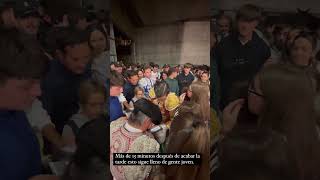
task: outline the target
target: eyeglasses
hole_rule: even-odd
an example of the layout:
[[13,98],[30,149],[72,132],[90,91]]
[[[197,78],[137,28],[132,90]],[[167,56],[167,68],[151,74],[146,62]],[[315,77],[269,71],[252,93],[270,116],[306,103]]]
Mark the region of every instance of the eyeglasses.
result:
[[266,97],[265,96],[250,89],[248,89],[248,92],[253,94],[262,98]]
[[265,96],[255,91],[254,89],[256,89],[254,85],[254,80],[253,80],[248,84],[250,84],[248,90],[248,92],[262,98],[266,97]]

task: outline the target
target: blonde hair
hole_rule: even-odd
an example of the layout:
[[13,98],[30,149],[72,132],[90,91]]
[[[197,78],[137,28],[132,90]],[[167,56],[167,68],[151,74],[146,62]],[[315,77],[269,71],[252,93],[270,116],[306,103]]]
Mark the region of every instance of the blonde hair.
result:
[[79,93],[79,100],[81,105],[85,105],[90,97],[90,95],[97,93],[104,95],[105,98],[104,98],[106,101],[106,97],[107,93],[106,90],[104,86],[95,81],[89,80],[90,81],[85,81],[81,83]]
[[209,87],[207,84],[200,82],[195,82],[190,85],[190,88],[192,92],[191,100],[189,101],[196,103],[200,105],[200,109],[201,119],[204,121],[209,121],[210,119],[210,113],[209,94]]
[[134,93],[136,96],[138,92],[141,91],[143,92],[141,93],[144,93],[144,89],[138,86],[136,88],[135,86]]
[[181,180],[188,179],[192,180],[203,179],[209,179],[209,145],[210,143],[209,130],[206,124],[202,121],[197,118],[196,114],[189,112],[180,112],[175,118],[172,123],[172,126],[182,125],[182,128],[174,132],[170,131],[171,138],[169,138],[169,142],[168,146],[167,153],[196,153],[201,154],[201,163],[198,165],[189,166],[185,165],[177,166],[166,166],[165,168],[166,178],[170,180],[172,179],[177,180]]

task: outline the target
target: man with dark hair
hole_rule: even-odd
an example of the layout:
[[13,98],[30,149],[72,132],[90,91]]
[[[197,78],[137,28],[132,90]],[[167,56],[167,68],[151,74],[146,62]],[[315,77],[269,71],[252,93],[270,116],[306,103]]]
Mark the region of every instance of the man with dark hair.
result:
[[285,46],[288,34],[291,28],[291,26],[290,25],[282,24],[277,26],[276,26],[274,30],[273,35],[274,38],[272,44],[270,44],[271,56],[271,58],[270,59],[276,62],[279,62],[282,57],[282,52],[285,50]]
[[132,70],[131,70],[127,72],[127,82],[125,83],[123,93],[126,98],[127,102],[131,102],[131,101],[134,96],[134,89],[138,86],[139,76],[138,78],[138,73],[136,71]]
[[177,78],[179,86],[180,92],[181,94],[181,90],[182,91],[184,87],[186,87],[190,86],[193,81],[194,81],[194,77],[191,73],[192,64],[188,63],[187,62],[184,66],[183,72],[178,75]]
[[16,3],[14,8],[14,12],[17,22],[17,28],[24,33],[32,36],[36,39],[39,28],[40,22],[40,16],[38,12],[38,9],[39,5],[37,1],[31,0],[25,0],[21,1],[16,1]]
[[153,67],[151,75],[152,80],[155,82],[160,79],[159,65],[157,64],[155,64],[151,67]]
[[145,66],[143,69],[144,77],[141,79],[140,79],[138,83],[140,87],[144,89],[144,94],[146,98],[150,98],[149,93],[151,89],[155,83],[151,78],[151,67],[149,66]]
[[43,93],[41,99],[44,107],[48,112],[53,122],[56,126],[57,130],[61,133],[65,124],[73,114],[77,113],[79,109],[79,101],[78,92],[81,81],[90,78],[89,68],[90,70],[89,64],[91,52],[88,43],[87,33],[71,29],[67,29],[63,37],[57,40],[57,43],[59,48],[57,52],[59,59],[50,61],[50,68],[42,84]]
[[170,91],[171,92],[175,93],[178,97],[179,95],[179,87],[177,79],[176,79],[178,74],[178,70],[175,68],[170,68],[168,72],[168,78],[164,81],[169,85]]
[[0,54],[1,58],[0,65],[0,136],[1,143],[0,148],[0,155],[1,179],[13,179],[17,180],[28,179],[36,175],[41,174],[41,165],[40,148],[37,139],[30,126],[24,111],[30,107],[35,99],[41,94],[40,83],[40,78],[45,75],[47,63],[39,49],[30,49],[29,47],[33,42],[22,41],[21,36],[17,31],[18,30],[0,30]]
[[232,21],[231,17],[228,16],[224,14],[220,14],[217,18],[217,23],[219,32],[217,34],[217,41],[219,42],[224,38],[225,38],[230,35],[232,26]]
[[263,65],[270,56],[270,49],[266,44],[254,31],[259,21],[261,12],[259,8],[253,5],[248,4],[241,7],[236,15],[237,19],[237,33],[229,36],[220,42],[220,43],[215,50],[214,55],[214,61],[216,61],[218,74],[221,85],[221,100],[220,109],[222,109],[230,102],[236,99],[247,97],[247,91],[249,82],[262,67]]
[[[111,158],[112,163],[114,153],[159,153],[160,147],[159,143],[155,140],[153,136],[149,130],[155,125],[159,125],[162,120],[162,116],[159,107],[150,101],[146,99],[142,98],[134,103],[134,109],[127,121],[122,118],[115,121],[111,123],[110,128],[111,140],[110,144]],[[116,166],[111,164],[111,173],[115,179],[153,179],[152,174],[157,166],[144,165],[138,166]]]
[[110,121],[113,121],[118,119],[119,118],[124,116],[124,115],[121,104],[118,97],[123,91],[123,87],[124,81],[121,75],[116,72],[111,72],[110,81],[110,87],[109,106]]

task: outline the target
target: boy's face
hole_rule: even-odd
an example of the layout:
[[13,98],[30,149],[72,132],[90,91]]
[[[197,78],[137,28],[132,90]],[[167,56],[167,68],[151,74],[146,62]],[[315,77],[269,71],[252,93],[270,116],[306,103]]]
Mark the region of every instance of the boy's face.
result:
[[138,84],[139,79],[138,75],[133,75],[135,76],[130,76],[132,77],[128,78],[129,83],[135,86],[136,85]]
[[88,43],[81,43],[83,44],[79,44],[72,47],[69,46],[65,48],[65,56],[63,62],[63,63],[67,68],[68,69],[75,74],[80,74],[84,73],[89,62],[91,57],[91,51],[88,45]]
[[19,29],[28,34],[35,35],[38,33],[38,29],[39,27],[40,21],[38,17],[28,16],[30,17],[20,18],[16,19],[18,20],[18,25]]
[[256,27],[258,23],[259,22],[255,20],[253,21],[246,21],[239,19],[237,23],[238,27],[238,30],[240,34],[240,36],[245,37],[250,36],[252,34]]
[[94,119],[99,117],[99,116],[103,114],[105,107],[105,96],[103,94],[99,93],[95,93],[95,94],[90,95],[87,103],[84,107],[84,110],[83,110],[90,119]]
[[121,86],[111,86],[110,89],[110,96],[119,96],[123,91],[123,87]]
[[151,69],[146,69],[144,73],[144,77],[149,78],[151,77]]
[[30,79],[26,80],[16,79],[8,79],[4,84],[0,84],[0,104],[4,107],[0,107],[1,109],[16,110],[25,110],[31,107],[33,102],[37,97],[41,95],[40,82],[39,80],[34,80]]
[[191,69],[192,68],[184,68],[184,72],[185,74],[189,74],[189,73]]
[[175,72],[173,72],[172,77],[175,78],[176,78],[178,74],[175,70]]
[[137,99],[141,99],[144,95],[142,91],[138,91],[136,95]]
[[162,74],[162,78],[164,81],[167,77],[167,74],[163,73],[165,74]]
[[288,35],[290,31],[290,28],[288,27],[286,28],[284,28],[280,33],[279,37],[279,41],[280,41],[282,45],[284,45],[287,39]]
[[154,67],[153,70],[153,72],[156,72],[154,73],[158,72],[158,67]]

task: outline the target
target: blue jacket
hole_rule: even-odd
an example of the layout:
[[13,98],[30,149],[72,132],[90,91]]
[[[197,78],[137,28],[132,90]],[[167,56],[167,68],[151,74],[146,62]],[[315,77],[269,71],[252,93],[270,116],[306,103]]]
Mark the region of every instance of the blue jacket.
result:
[[86,79],[90,78],[90,74],[89,67],[87,72],[83,74],[79,75],[74,74],[70,71],[62,64],[58,60],[54,60],[50,62],[49,70],[46,76],[41,85],[42,91],[41,101],[42,101],[44,107],[47,111],[56,127],[57,130],[61,133],[65,124],[69,120],[71,116],[79,111],[79,98],[78,93],[81,82]]
[[109,109],[110,113],[109,111],[110,117],[110,121],[113,121],[123,116],[124,116],[124,114],[122,110],[122,107],[118,98],[119,97],[114,96],[110,96],[109,99],[109,104],[110,108]]
[[26,180],[33,176],[41,174],[41,162],[40,147],[38,141],[31,128],[24,112],[12,111],[0,111],[0,176],[0,180]]
[[128,82],[126,82],[124,86],[123,93],[128,103],[129,102],[130,102],[135,95],[134,92],[134,90],[138,85],[135,86],[131,84]]

